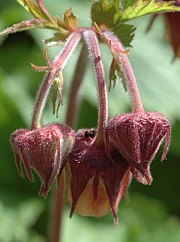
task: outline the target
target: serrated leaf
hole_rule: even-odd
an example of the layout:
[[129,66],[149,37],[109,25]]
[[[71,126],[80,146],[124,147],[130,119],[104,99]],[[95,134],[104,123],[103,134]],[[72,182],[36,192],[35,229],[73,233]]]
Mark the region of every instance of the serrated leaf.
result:
[[114,28],[113,31],[123,44],[126,47],[132,47],[131,44],[132,40],[133,40],[136,28],[134,25],[122,24],[120,24]]
[[56,21],[59,27],[64,28],[66,28],[66,26],[63,20],[58,16],[56,16]]
[[44,19],[44,12],[43,14],[41,8],[37,5],[38,4],[33,1],[35,0],[17,0],[26,10],[32,14],[37,18],[40,19]]
[[33,0],[17,0],[26,10],[32,14],[33,14],[34,17],[39,19],[43,19],[47,20],[56,25],[56,23],[50,15],[44,5],[42,0],[37,0],[36,2]]
[[70,8],[66,10],[64,14],[64,22],[67,27],[68,28],[72,30],[74,30],[78,28],[78,22],[77,18],[72,11],[72,8]]
[[30,12],[29,6],[28,6],[24,0],[17,0],[18,3],[26,9],[26,11]]
[[110,0],[112,1],[106,0],[99,0],[101,1],[96,1],[92,4],[91,9],[91,17],[92,21],[97,23],[97,25],[104,25],[109,28],[113,28],[118,22],[120,18],[121,14],[120,4],[120,0]]
[[25,21],[15,24],[12,26],[5,29],[4,31],[0,32],[0,36],[5,35],[12,33],[15,33],[21,31],[30,29],[35,28],[43,28],[45,23],[47,22],[46,20],[34,19],[33,20],[29,20]]
[[35,20],[30,20],[26,21],[13,25],[13,26],[6,29],[0,33],[0,35],[2,35],[24,30],[32,28],[43,28],[55,30],[56,32],[53,37],[47,40],[45,40],[45,45],[50,46],[56,44],[61,41],[65,41],[66,39],[72,31],[78,27],[78,24],[77,17],[73,14],[72,9],[67,9],[64,15],[64,20],[62,20],[58,17],[57,16],[54,20],[48,12],[43,3],[43,0],[17,0],[20,5],[21,5],[29,12],[35,17]]
[[173,1],[167,1],[147,0],[133,0],[130,5],[126,5],[126,7],[125,7],[121,17],[121,21],[128,21],[145,15],[152,14],[167,12],[172,11],[180,11],[180,7],[175,6]]

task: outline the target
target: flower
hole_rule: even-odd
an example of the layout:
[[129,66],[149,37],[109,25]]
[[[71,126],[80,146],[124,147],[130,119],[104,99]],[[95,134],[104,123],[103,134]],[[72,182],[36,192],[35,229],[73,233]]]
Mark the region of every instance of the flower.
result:
[[99,217],[107,214],[111,208],[116,223],[118,222],[117,213],[118,205],[122,197],[125,193],[131,180],[131,174],[129,169],[129,165],[126,161],[120,154],[117,150],[113,149],[112,153],[113,163],[107,156],[105,148],[101,147],[97,147],[95,142],[96,134],[96,130],[92,129],[82,129],[77,132],[73,148],[68,156],[67,168],[68,166],[69,184],[69,198],[71,205],[71,211],[70,216],[72,216],[74,210],[80,214],[86,216],[94,216]]
[[13,149],[15,153],[17,167],[20,175],[23,177],[23,173],[21,164],[21,160],[23,161],[25,168],[27,176],[31,182],[33,181],[33,177],[31,172],[31,168],[37,173],[41,180],[41,186],[39,194],[44,197],[46,196],[49,191],[53,181],[56,175],[58,174],[62,161],[65,157],[71,148],[73,143],[75,134],[73,130],[69,127],[61,124],[49,124],[49,125],[36,129],[32,130],[22,129],[17,130],[11,134],[11,138],[10,138]]
[[137,113],[128,113],[122,114],[112,118],[108,123],[106,130],[106,147],[110,157],[110,141],[115,146],[123,157],[128,161],[131,166],[131,170],[136,179],[140,182],[144,184],[152,184],[152,177],[149,170],[151,161],[153,160],[161,145],[165,138],[166,143],[161,159],[164,160],[168,151],[170,143],[170,138],[171,128],[170,124],[163,114],[159,113],[151,112],[141,112]]

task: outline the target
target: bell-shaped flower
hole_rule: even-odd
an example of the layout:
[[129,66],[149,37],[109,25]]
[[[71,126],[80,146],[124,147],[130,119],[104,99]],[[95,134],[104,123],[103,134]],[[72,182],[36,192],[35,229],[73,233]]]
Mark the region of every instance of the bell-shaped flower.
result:
[[152,177],[150,173],[150,163],[154,158],[164,140],[166,142],[162,156],[160,160],[164,160],[167,154],[169,147],[170,143],[170,139],[171,127],[169,122],[164,115],[160,113],[150,112],[138,112],[136,113],[127,113],[114,117],[109,121],[105,131],[106,143],[106,148],[109,156],[112,156],[110,150],[110,143],[112,142],[113,144],[124,158],[128,161],[131,166],[131,170],[133,174],[137,180],[144,184],[152,184]]
[[111,208],[116,223],[118,222],[117,213],[118,205],[122,197],[125,193],[131,180],[131,173],[129,168],[130,166],[117,150],[114,149],[111,154],[114,162],[109,159],[106,153],[105,147],[97,147],[94,142],[96,135],[96,130],[90,129],[85,130],[79,130],[76,135],[75,142],[73,148],[68,156],[67,169],[69,177],[69,186],[68,190],[69,198],[71,205],[71,211],[70,216],[72,216],[74,210],[80,214],[86,216],[94,216],[98,217],[106,215]]
[[61,124],[50,124],[40,128],[31,130],[23,129],[19,129],[12,133],[10,138],[13,149],[15,153],[17,167],[20,175],[23,177],[22,162],[23,162],[26,172],[27,176],[32,182],[33,180],[31,169],[33,169],[41,179],[41,188],[39,194],[42,196],[46,196],[50,189],[54,179],[58,173],[61,166],[63,160],[66,156],[70,150],[73,144],[75,135],[73,130],[69,127]]

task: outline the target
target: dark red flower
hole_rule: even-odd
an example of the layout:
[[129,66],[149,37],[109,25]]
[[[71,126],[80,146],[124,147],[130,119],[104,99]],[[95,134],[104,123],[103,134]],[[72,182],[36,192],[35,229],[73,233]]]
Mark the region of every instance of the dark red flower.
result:
[[131,178],[131,174],[129,169],[129,165],[123,157],[119,153],[117,150],[112,151],[113,164],[107,155],[105,148],[96,147],[96,144],[94,143],[96,134],[96,130],[90,129],[88,130],[81,130],[76,134],[75,143],[68,157],[68,163],[67,163],[69,174],[70,179],[69,190],[69,197],[71,204],[71,211],[70,216],[72,216],[74,210],[82,215],[89,216],[95,216],[99,217],[104,215],[108,213],[111,207],[116,223],[118,221],[117,217],[117,213],[118,205],[122,197],[126,191],[130,182]]
[[170,124],[163,114],[159,113],[141,112],[139,113],[128,113],[116,116],[111,119],[107,125],[105,134],[106,138],[106,147],[110,157],[110,141],[115,146],[124,158],[128,161],[131,166],[131,170],[133,174],[137,180],[144,184],[152,184],[152,177],[149,170],[151,161],[153,160],[161,145],[165,138],[166,144],[161,159],[164,160],[168,151],[170,143],[170,136],[171,128]]
[[37,129],[31,130],[23,129],[17,130],[11,134],[11,138],[10,138],[16,158],[16,162],[18,170],[21,176],[23,176],[21,161],[22,160],[24,164],[27,176],[32,182],[33,178],[31,171],[31,168],[37,173],[41,180],[41,188],[39,194],[42,196],[46,196],[50,188],[55,177],[59,171],[63,158],[66,156],[71,147],[73,143],[75,134],[73,130],[69,127],[64,125],[58,124],[51,124]]

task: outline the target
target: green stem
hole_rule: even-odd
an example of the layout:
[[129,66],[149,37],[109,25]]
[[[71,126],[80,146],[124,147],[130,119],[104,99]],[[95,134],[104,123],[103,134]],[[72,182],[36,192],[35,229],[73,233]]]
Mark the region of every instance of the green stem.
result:
[[93,30],[85,30],[83,34],[84,40],[85,40],[88,47],[93,64],[97,81],[99,97],[99,106],[98,121],[97,134],[96,138],[95,143],[98,147],[104,146],[104,132],[108,117],[108,108],[107,95],[107,91],[105,77],[103,64],[99,46],[99,43],[96,34]]

